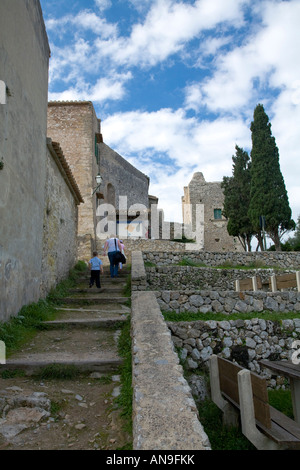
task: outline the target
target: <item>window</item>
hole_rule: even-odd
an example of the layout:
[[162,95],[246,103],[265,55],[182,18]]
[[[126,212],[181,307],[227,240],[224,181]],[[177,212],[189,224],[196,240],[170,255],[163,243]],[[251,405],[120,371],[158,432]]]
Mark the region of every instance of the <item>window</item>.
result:
[[222,210],[220,209],[214,209],[214,219],[222,219]]

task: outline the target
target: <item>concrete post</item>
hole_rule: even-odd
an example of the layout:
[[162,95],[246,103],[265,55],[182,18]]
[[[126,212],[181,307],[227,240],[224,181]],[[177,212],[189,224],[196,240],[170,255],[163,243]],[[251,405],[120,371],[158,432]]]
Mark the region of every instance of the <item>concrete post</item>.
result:
[[258,290],[257,285],[257,280],[256,276],[253,276],[252,279],[253,291],[256,292]]
[[277,290],[276,279],[276,275],[272,275],[270,279],[271,279],[271,286],[272,292],[276,292]]
[[300,291],[300,271],[297,271],[296,273],[297,289],[299,293]]
[[235,286],[236,292],[240,292],[240,284],[239,280],[236,280],[235,282]]

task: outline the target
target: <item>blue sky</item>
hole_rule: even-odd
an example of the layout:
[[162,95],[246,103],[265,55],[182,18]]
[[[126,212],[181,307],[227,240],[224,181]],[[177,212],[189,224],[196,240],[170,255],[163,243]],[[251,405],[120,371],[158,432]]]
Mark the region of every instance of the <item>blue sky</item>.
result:
[[207,181],[222,181],[223,176],[232,176],[232,160],[236,144],[251,151],[250,127],[255,106],[259,103],[263,104],[272,124],[272,131],[279,149],[281,169],[286,185],[294,220],[300,215],[300,56],[300,0],[73,0],[40,0],[51,49],[49,81],[49,100],[91,100],[102,123],[104,142],[150,177],[150,194],[159,197],[159,206],[164,209],[167,220],[181,221],[181,197],[194,172],[201,171]]

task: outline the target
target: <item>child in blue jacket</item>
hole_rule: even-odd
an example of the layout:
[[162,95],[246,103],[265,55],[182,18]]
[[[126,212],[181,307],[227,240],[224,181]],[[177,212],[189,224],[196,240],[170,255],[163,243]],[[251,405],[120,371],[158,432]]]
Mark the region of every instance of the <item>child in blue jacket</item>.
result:
[[95,281],[96,287],[99,288],[101,287],[100,282],[100,273],[103,274],[103,264],[99,257],[98,256],[98,252],[94,251],[93,254],[93,258],[89,261],[89,265],[91,272],[90,283],[89,285],[90,289],[93,285]]

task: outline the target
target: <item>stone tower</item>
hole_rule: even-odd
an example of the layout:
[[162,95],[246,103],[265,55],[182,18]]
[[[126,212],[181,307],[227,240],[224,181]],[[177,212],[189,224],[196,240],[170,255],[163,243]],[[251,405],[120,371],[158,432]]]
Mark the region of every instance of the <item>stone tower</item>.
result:
[[[188,186],[184,188],[184,195],[182,198],[182,207],[185,214],[184,222],[192,225],[192,230],[196,230],[196,210],[197,206],[202,205],[204,232],[204,250],[209,251],[242,251],[242,247],[238,239],[229,235],[227,231],[227,221],[222,214],[224,199],[224,195],[220,182],[206,182],[202,172],[195,172]],[[185,211],[185,205],[188,205],[189,210]]]

